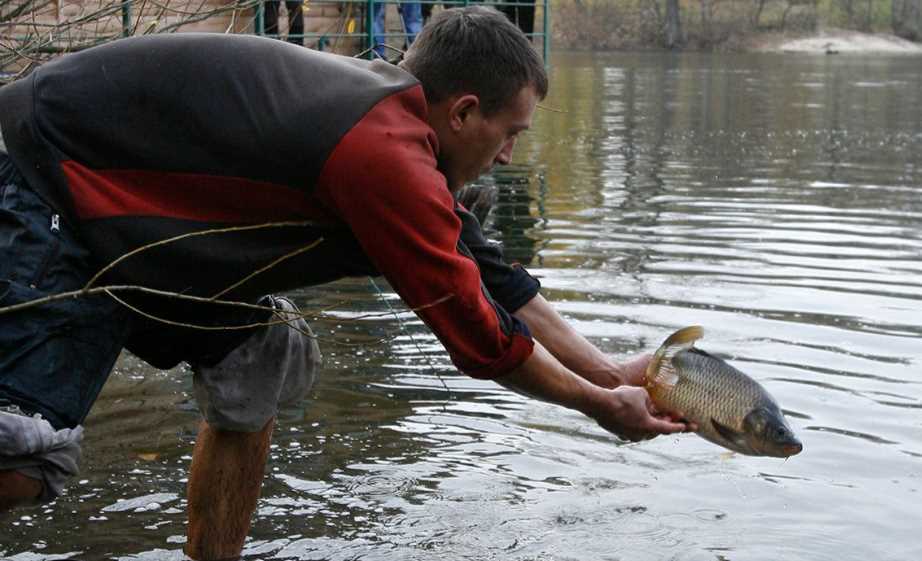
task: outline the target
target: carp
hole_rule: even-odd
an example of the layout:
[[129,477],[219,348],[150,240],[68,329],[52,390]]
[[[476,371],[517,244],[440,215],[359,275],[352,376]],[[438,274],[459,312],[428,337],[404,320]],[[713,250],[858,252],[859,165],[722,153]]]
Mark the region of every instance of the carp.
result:
[[666,412],[681,412],[684,419],[697,424],[697,433],[707,440],[741,454],[760,456],[787,457],[800,453],[803,447],[792,431],[775,399],[757,382],[721,359],[695,347],[694,343],[704,335],[701,326],[691,326],[679,330],[668,337],[652,358],[645,373],[645,385],[657,409]]

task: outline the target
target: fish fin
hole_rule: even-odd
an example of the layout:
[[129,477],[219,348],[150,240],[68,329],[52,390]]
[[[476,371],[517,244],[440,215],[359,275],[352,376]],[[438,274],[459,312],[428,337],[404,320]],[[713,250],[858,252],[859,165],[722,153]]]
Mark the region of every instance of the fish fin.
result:
[[743,433],[734,430],[720,423],[711,417],[711,423],[715,430],[725,439],[730,442],[740,446],[745,445],[745,438]]
[[658,386],[673,387],[678,383],[679,377],[671,362],[663,362],[658,371],[654,376],[652,382]]
[[675,332],[666,339],[661,347],[672,347],[679,346],[684,349],[689,348],[693,345],[695,341],[703,337],[703,327],[694,325],[683,328]]
[[670,361],[678,352],[692,348],[695,341],[703,337],[703,328],[699,326],[689,326],[676,331],[666,339],[656,352],[647,367],[645,375],[646,386],[660,385],[673,386],[678,382],[678,376]]

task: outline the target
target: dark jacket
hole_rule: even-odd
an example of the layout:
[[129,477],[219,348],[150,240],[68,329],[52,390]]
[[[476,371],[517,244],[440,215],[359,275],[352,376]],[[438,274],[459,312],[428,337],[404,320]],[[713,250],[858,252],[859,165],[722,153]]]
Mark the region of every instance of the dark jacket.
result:
[[[288,225],[189,237],[144,251],[120,263],[102,282],[128,284],[211,297],[272,262],[321,239],[315,248],[287,258],[221,297],[249,301],[263,294],[323,283],[347,276],[383,274],[398,293],[436,333],[459,369],[475,377],[495,377],[514,369],[529,356],[533,344],[524,325],[509,314],[537,294],[538,283],[521,268],[506,265],[499,250],[485,242],[476,220],[455,204],[436,165],[437,138],[426,122],[427,107],[421,86],[412,76],[389,64],[322,53],[259,37],[209,34],[173,34],[126,39],[59,58],[0,90],[0,123],[9,152],[31,187],[74,224],[101,267],[133,249],[164,239],[209,229],[283,223]],[[140,329],[128,346],[148,361],[163,368],[185,359],[201,334],[152,324]],[[199,323],[207,316],[219,324],[227,318],[214,307],[136,297],[134,302],[172,320]]]

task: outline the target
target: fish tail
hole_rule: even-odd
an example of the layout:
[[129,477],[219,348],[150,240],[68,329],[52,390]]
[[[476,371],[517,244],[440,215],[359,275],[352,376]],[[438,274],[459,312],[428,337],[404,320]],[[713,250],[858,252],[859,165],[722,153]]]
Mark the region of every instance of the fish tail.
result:
[[676,374],[669,361],[663,362],[666,358],[670,359],[679,351],[691,348],[695,341],[703,337],[703,328],[699,326],[690,326],[678,330],[668,337],[655,353],[647,367],[645,374],[645,384],[649,390],[658,385],[674,385],[676,381]]

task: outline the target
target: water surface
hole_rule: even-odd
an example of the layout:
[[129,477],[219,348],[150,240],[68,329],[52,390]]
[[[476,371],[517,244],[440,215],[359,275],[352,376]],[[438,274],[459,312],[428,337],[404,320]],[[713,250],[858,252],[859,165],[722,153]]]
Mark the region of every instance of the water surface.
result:
[[[577,413],[522,398],[454,372],[442,348],[381,280],[354,279],[295,295],[304,308],[326,311],[315,321],[328,366],[310,402],[283,412],[277,429],[268,474],[244,559],[408,560],[453,559],[556,560],[904,560],[922,557],[922,126],[922,63],[915,57],[767,55],[558,54],[553,60],[552,90],[510,166],[487,180],[499,189],[499,203],[487,226],[511,256],[540,277],[547,297],[592,341],[616,356],[653,350],[669,332],[691,323],[705,326],[704,348],[727,359],[763,383],[782,405],[806,450],[788,461],[733,455],[690,434],[633,444],[620,442]],[[184,486],[197,420],[188,371],[155,372],[128,355],[122,359],[87,425],[84,471],[66,495],[51,505],[16,512],[3,520],[0,556],[18,561],[63,559],[182,560]]]

